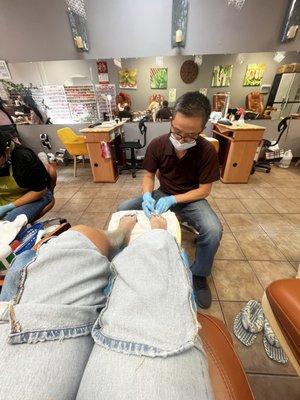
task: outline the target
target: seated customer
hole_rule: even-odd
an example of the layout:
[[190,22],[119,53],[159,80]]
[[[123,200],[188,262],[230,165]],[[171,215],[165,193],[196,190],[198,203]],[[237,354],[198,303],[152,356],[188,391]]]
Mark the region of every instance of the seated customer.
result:
[[170,120],[171,116],[172,116],[172,112],[170,108],[169,109],[169,105],[168,101],[164,100],[162,104],[162,108],[157,112],[156,117],[157,120]]
[[19,271],[20,280],[9,279],[14,269],[15,260],[8,272],[3,289],[9,284],[13,299],[2,296],[4,303],[0,304],[0,365],[1,375],[0,398],[7,400],[32,400],[36,399],[77,400],[212,400],[213,396],[206,358],[198,331],[198,325],[193,305],[190,281],[180,251],[174,238],[166,230],[166,220],[160,216],[153,216],[150,221],[152,230],[142,234],[120,252],[110,265],[108,257],[112,249],[126,246],[136,222],[136,216],[127,216],[121,219],[117,230],[109,233],[85,226],[77,226],[42,245],[34,259],[26,263]]
[[118,116],[120,119],[121,121],[124,117],[125,120],[125,118],[129,118],[131,122],[133,118],[131,111],[130,113],[130,107],[127,105],[125,106],[123,111],[119,111]]
[[20,214],[25,214],[29,222],[34,221],[39,215],[45,206],[51,201],[53,196],[50,190],[50,178],[43,164],[31,149],[27,148],[12,141],[11,136],[7,133],[0,134],[0,219],[12,221]]
[[[147,149],[144,161],[144,167],[147,172],[143,180],[143,196],[128,200],[119,205],[118,210],[128,210],[143,209],[148,216],[155,211],[159,213],[165,212],[170,209],[195,228],[199,233],[196,242],[196,250],[195,261],[191,268],[193,275],[194,290],[197,304],[203,308],[208,308],[211,303],[211,293],[206,279],[211,273],[214,257],[219,246],[222,235],[222,226],[217,216],[205,198],[210,194],[213,182],[219,180],[219,173],[218,156],[212,144],[200,136],[208,120],[211,110],[209,100],[204,95],[197,92],[188,92],[180,97],[175,104],[171,123],[170,132],[153,139]],[[160,186],[158,190],[154,190],[155,174],[159,176]]]

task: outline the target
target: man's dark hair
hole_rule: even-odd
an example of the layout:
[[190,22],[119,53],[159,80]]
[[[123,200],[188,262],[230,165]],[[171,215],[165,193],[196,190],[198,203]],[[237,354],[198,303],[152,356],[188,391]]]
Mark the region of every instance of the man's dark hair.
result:
[[10,145],[12,140],[10,134],[5,132],[0,133],[0,156],[2,156],[6,150]]
[[173,115],[174,117],[177,112],[179,112],[188,117],[197,117],[202,118],[204,126],[206,124],[209,118],[211,111],[211,107],[209,99],[204,95],[197,91],[192,92],[188,92],[178,98],[174,106]]
[[169,104],[167,100],[164,100],[162,104],[164,108],[165,107],[168,107]]

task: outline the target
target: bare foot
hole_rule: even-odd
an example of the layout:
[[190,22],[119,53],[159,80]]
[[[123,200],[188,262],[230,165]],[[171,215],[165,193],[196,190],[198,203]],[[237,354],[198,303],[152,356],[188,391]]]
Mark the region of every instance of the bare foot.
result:
[[152,229],[162,229],[167,230],[167,222],[165,218],[160,215],[153,215],[150,220],[151,228]]
[[128,244],[130,237],[132,231],[137,222],[137,217],[134,213],[134,215],[126,215],[121,218],[119,222],[118,229],[123,231],[125,234],[125,244]]

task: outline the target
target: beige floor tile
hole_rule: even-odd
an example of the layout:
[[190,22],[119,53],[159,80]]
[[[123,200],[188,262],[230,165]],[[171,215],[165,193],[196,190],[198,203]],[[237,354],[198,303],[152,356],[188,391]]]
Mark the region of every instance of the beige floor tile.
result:
[[136,197],[142,195],[142,188],[140,187],[141,188],[129,189],[123,189],[123,188],[120,190],[118,195],[121,197],[128,196],[131,198]]
[[[198,313],[210,315],[220,320],[225,323],[225,322],[221,308],[219,301],[215,300],[214,300],[209,308],[204,310],[200,308],[198,308]],[[201,336],[201,331],[200,334]]]
[[299,204],[298,206],[295,202],[288,199],[268,199],[267,202],[280,213],[298,213],[299,211]]
[[247,374],[249,381],[251,387],[255,397],[255,400],[279,400],[283,399],[294,400],[300,400],[300,377],[293,377],[270,375]]
[[114,187],[108,188],[104,187],[100,188],[98,192],[97,197],[99,199],[105,198],[109,198],[116,199],[116,198],[120,192],[121,188],[121,186],[117,186],[113,188]]
[[224,185],[225,186],[213,186],[212,188],[211,195],[214,199],[219,198],[236,198],[236,195],[232,192],[230,188],[228,188]]
[[69,201],[69,199],[67,198],[57,198],[55,195],[55,203],[54,207],[50,210],[54,212],[60,211],[60,210],[64,205],[65,203]]
[[228,225],[232,232],[236,233],[243,232],[250,232],[265,233],[262,229],[252,216],[251,214],[224,214],[223,216]]
[[224,199],[216,198],[215,201],[217,205],[217,206],[222,213],[246,213],[248,212],[246,208],[243,205],[240,200],[236,199]]
[[247,232],[249,233],[241,232],[243,233],[234,234],[243,252],[248,260],[257,260],[261,261],[266,260],[275,260],[282,261],[287,259],[284,255],[273,242],[266,234],[258,234],[254,232]]
[[[272,374],[287,375],[296,375],[296,374],[292,366],[288,363],[284,365],[277,363],[270,359],[268,357],[265,352],[262,341],[262,334],[259,334],[252,346],[248,347],[244,346],[235,336],[233,333],[233,323],[235,317],[245,305],[245,302],[221,302],[221,306],[227,326],[232,336],[234,343],[234,347],[238,354],[246,371],[252,373]],[[285,399],[287,397],[279,397],[278,400]],[[267,397],[263,400],[269,400]],[[250,298],[246,300],[250,300]]]
[[300,213],[296,214],[284,214],[284,216],[296,229],[300,229]]
[[85,225],[99,229],[104,229],[104,227],[107,221],[110,214],[109,212],[91,213],[84,212],[81,216],[78,221],[78,224],[82,224]]
[[77,187],[63,187],[56,191],[55,192],[55,198],[67,198],[69,199],[73,197],[74,195],[80,189]]
[[296,227],[287,219],[288,214],[283,214],[281,215],[277,213],[275,214],[251,214],[254,218],[265,231],[268,234],[276,233],[281,232],[281,233],[286,232],[294,232],[296,231]]
[[274,234],[270,235],[270,237],[275,244],[280,250],[286,256],[289,261],[300,261],[300,233],[296,232],[296,233]]
[[254,270],[261,284],[265,288],[272,282],[276,280],[283,279],[287,279],[292,278],[296,276],[296,271],[289,262],[273,261],[249,261],[250,265]]
[[276,213],[277,211],[268,203],[263,199],[242,199],[241,201],[242,203],[250,213]]
[[73,199],[92,199],[96,198],[99,193],[100,189],[96,188],[89,188],[83,187],[74,194]]
[[214,281],[219,299],[223,301],[247,301],[250,299],[255,299],[260,300],[263,293],[263,289],[252,269],[247,261],[227,260],[215,260],[212,274],[213,274]]
[[271,187],[270,188],[260,187],[253,188],[259,195],[265,199],[278,199],[282,198],[285,199],[286,197],[280,191],[275,188]]
[[104,198],[102,199],[96,199],[92,200],[92,201],[88,207],[85,211],[90,213],[97,212],[95,213],[102,212],[110,212],[113,207],[115,203],[115,199],[111,198]]
[[254,189],[245,187],[236,187],[234,186],[230,188],[235,194],[238,199],[250,199],[261,198],[260,194],[255,191]]
[[216,212],[216,214],[220,221],[223,227],[223,233],[231,233],[231,231],[228,225],[223,216],[220,212]]
[[[299,199],[300,197],[300,188],[278,188],[278,192],[279,191],[285,196],[290,199],[297,198],[295,199]],[[300,176],[298,179],[300,180]]]
[[85,211],[89,205],[92,201],[92,199],[84,198],[85,199],[79,198],[71,198],[70,200],[65,203],[61,209],[63,211],[72,212],[76,213]]
[[105,184],[106,183],[94,182],[92,181],[94,180],[88,180],[84,182],[82,186],[84,188],[98,188],[98,189],[103,187]]
[[242,260],[246,259],[232,233],[224,233],[221,241],[220,246],[216,254],[215,259],[220,260]]

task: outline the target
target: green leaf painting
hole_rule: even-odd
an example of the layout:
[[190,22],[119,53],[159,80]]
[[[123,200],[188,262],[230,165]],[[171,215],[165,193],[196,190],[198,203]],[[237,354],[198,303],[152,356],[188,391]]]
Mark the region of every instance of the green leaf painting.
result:
[[233,65],[217,65],[219,66],[214,66],[211,86],[216,87],[221,87],[230,86],[231,76],[232,78]]
[[150,85],[151,89],[167,89],[167,83],[168,77],[167,72],[167,68],[150,68]]

